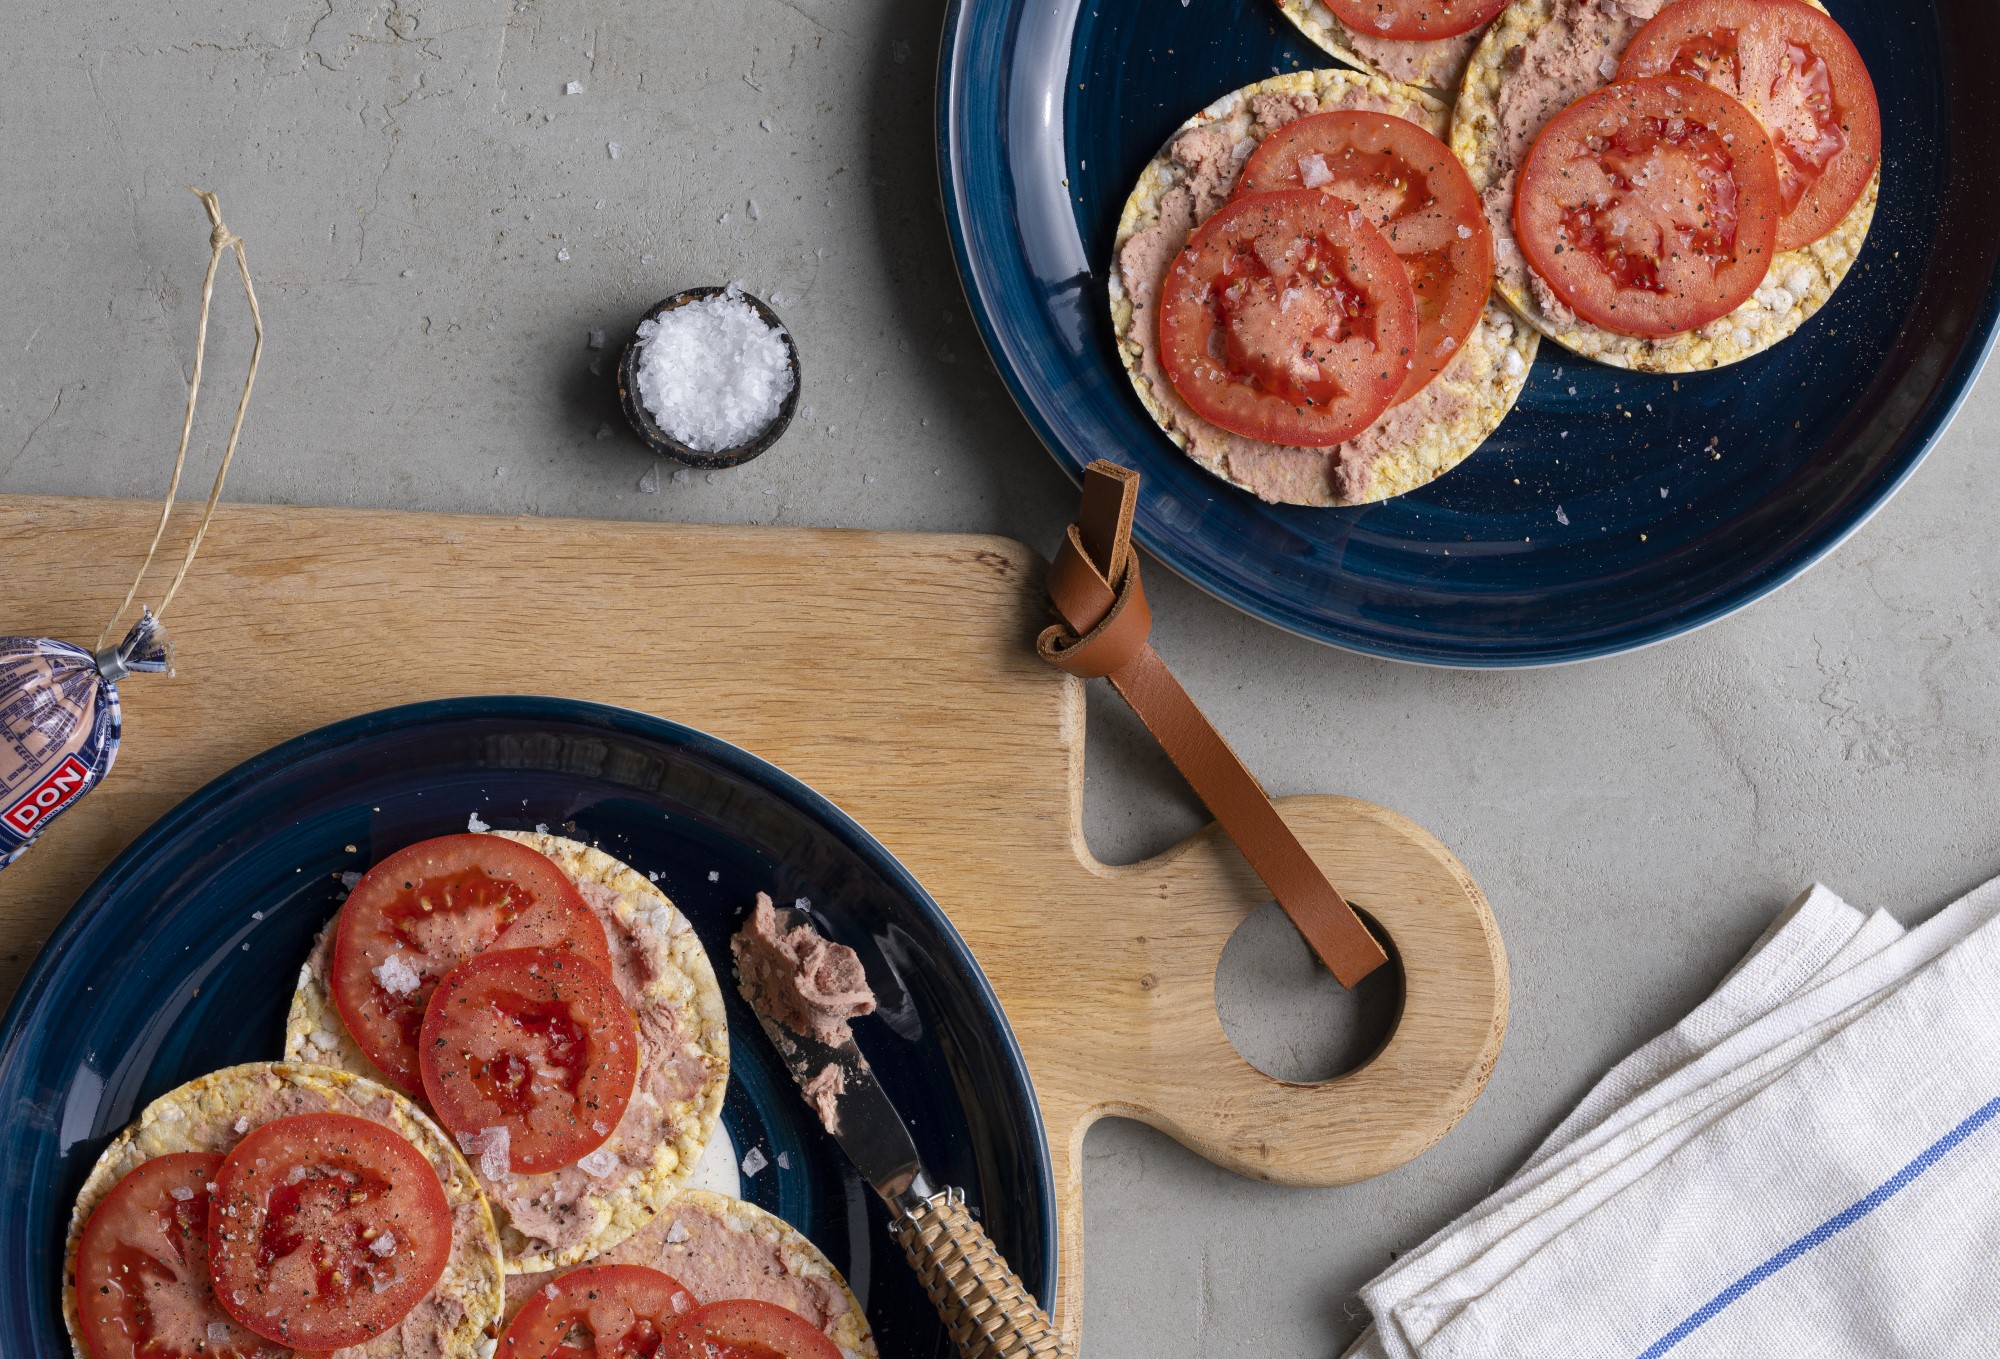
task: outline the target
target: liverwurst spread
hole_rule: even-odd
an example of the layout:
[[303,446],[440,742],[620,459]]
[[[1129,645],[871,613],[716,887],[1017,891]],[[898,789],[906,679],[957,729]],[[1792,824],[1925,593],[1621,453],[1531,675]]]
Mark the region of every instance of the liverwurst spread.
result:
[[827,1046],[839,1046],[852,1040],[849,1020],[873,1012],[877,1006],[859,957],[852,948],[826,940],[803,919],[787,928],[780,921],[769,895],[759,892],[749,920],[730,940],[742,996],[753,1008],[795,1032]]

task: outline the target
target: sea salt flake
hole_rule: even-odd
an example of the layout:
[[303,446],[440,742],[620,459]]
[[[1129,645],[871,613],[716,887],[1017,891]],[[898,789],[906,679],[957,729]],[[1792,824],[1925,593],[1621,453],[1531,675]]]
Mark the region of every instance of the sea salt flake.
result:
[[544,1296],[553,1301],[559,1297],[559,1291],[556,1285],[552,1283],[543,1288]]
[[639,325],[638,387],[643,404],[668,434],[699,452],[717,452],[744,444],[771,425],[795,385],[783,332],[767,324],[732,282],[729,293],[696,300]]
[[618,1166],[618,1158],[609,1147],[600,1147],[576,1161],[578,1166],[595,1178],[603,1178],[611,1174]]
[[688,1230],[680,1220],[676,1219],[671,1223],[666,1235],[667,1243],[678,1244],[689,1239],[690,1234]]
[[338,1040],[334,1034],[324,1029],[316,1029],[309,1034],[309,1042],[316,1048],[323,1052],[330,1052],[338,1046]]
[[212,1321],[207,1324],[206,1333],[210,1342],[219,1345],[228,1343],[231,1338],[231,1329],[227,1322]]
[[747,200],[747,210],[749,217],[753,220],[761,220],[761,208],[758,202],[754,199]]
[[1301,181],[1306,188],[1317,188],[1332,181],[1335,177],[1327,165],[1323,154],[1316,153],[1301,158],[1299,162]]
[[1607,53],[1600,60],[1598,67],[1600,73],[1606,80],[1610,80],[1616,73],[1618,64],[1615,58]]
[[370,1253],[381,1258],[387,1258],[395,1252],[396,1246],[396,1240],[392,1232],[384,1231],[369,1244]]
[[183,1202],[193,1200],[195,1192],[192,1188],[185,1186],[175,1186],[170,1189],[170,1194],[173,1199]]
[[607,142],[607,149],[609,157],[614,160],[620,158],[621,152],[621,146],[617,141]]
[[1460,239],[1469,239],[1473,233],[1472,228],[1461,223],[1457,228],[1457,234]]
[[1663,499],[1668,498],[1669,492],[1667,487],[1659,487],[1659,496]]
[[810,899],[805,896],[800,896],[795,899],[794,906],[799,909],[809,909],[811,905]]
[[549,834],[549,828],[547,823],[542,823],[538,822],[535,827],[536,834]]
[[1559,505],[1556,509],[1555,513],[1555,517],[1558,523],[1565,526],[1569,525],[1570,520],[1563,508]]
[[479,833],[491,830],[491,826],[480,818],[477,812],[473,812],[468,816],[467,827],[469,832]]
[[250,1125],[247,1116],[240,1116],[235,1122],[233,1126],[234,1131],[240,1135],[245,1134],[249,1131]]
[[788,1152],[781,1152],[775,1160],[780,1169],[789,1169],[791,1165],[789,1154]]
[[403,960],[398,951],[392,953],[378,966],[372,970],[372,974],[384,990],[395,996],[406,996],[414,993],[421,985],[422,977]]
[[[510,1148],[511,1136],[509,1128],[504,1125],[495,1125],[481,1130],[477,1135],[480,1172],[490,1181],[503,1181],[511,1172]],[[466,1139],[461,1135],[462,1145]],[[468,1153],[474,1148],[466,1147]]]
[[760,120],[760,125],[761,129],[767,132],[773,131],[773,127],[772,120],[767,117]]
[[753,1177],[766,1168],[769,1163],[763,1151],[753,1146],[743,1157],[741,1163],[741,1170],[744,1175]]
[[642,475],[638,483],[638,491],[647,494],[654,494],[659,491],[659,467],[655,464]]
[[580,81],[571,80],[567,82],[565,91],[567,95],[578,95],[583,93],[583,87]]
[[601,350],[605,347],[606,339],[606,332],[602,330],[591,330],[587,336],[586,347],[592,350]]
[[566,246],[558,249],[556,253],[556,259],[560,262],[566,262],[572,257],[569,250]]
[[685,485],[691,483],[691,475],[688,469],[682,468],[675,470],[672,476],[673,483],[677,485]]
[[711,870],[707,876],[709,882],[719,882],[719,871]]

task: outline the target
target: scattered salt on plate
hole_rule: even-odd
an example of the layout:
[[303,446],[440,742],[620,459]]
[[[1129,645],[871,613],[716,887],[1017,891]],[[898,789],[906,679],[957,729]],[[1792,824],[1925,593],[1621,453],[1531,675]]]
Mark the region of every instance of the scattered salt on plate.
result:
[[767,324],[733,284],[727,292],[686,303],[640,325],[637,383],[644,406],[667,435],[696,451],[713,453],[747,444],[776,420],[795,383],[782,331]]

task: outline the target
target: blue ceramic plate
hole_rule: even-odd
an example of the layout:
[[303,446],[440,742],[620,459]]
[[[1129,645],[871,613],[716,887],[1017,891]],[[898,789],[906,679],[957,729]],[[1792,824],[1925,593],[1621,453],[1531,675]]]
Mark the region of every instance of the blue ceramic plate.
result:
[[75,1192],[104,1144],[156,1095],[224,1064],[277,1057],[297,967],[336,906],[340,876],[418,839],[464,829],[471,810],[498,828],[562,827],[649,873],[690,918],[725,980],[734,1060],[723,1119],[740,1151],[758,1147],[772,1164],[744,1182],[744,1195],[798,1225],[831,1257],[864,1302],[886,1359],[943,1359],[953,1348],[886,1228],[883,1208],[816,1124],[728,979],[726,940],[757,889],[786,902],[807,896],[824,930],[859,949],[882,1006],[857,1033],[931,1169],[966,1189],[1001,1249],[1040,1296],[1051,1296],[1055,1256],[1053,1188],[1040,1117],[1023,1062],[995,997],[964,943],[929,896],[880,844],[819,794],[746,752],[682,726],[620,709],[547,698],[478,698],[413,705],[353,719],[292,740],[224,775],[168,813],[100,875],[54,933],[11,1007],[0,1045],[0,1355],[57,1359],[71,1353],[58,1302],[65,1230]]
[[1167,566],[1257,618],[1314,639],[1382,657],[1460,666],[1525,666],[1605,656],[1675,636],[1742,607],[1802,572],[1855,530],[1911,473],[1949,419],[1984,357],[2000,302],[2000,156],[1991,97],[2000,63],[2000,7],[1991,0],[1828,1],[1866,58],[1882,103],[1886,161],[1880,208],[1862,260],[1828,305],[1791,339],[1752,361],[1677,382],[1583,363],[1546,341],[1520,404],[1477,456],[1420,492],[1351,511],[1270,506],[1207,475],[1168,441],[1140,406],[1114,353],[1104,279],[1118,215],[1139,171],[1179,123],[1220,94],[1278,72],[1334,64],[1264,0],[951,0],[939,73],[940,165],[958,267],[991,355],[1040,438],[1071,473],[1104,456],[1144,472],[1137,536]]

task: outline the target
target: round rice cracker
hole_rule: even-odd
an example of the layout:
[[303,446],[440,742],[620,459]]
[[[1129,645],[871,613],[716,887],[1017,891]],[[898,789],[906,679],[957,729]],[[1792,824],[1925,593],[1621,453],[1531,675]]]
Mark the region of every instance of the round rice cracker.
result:
[[62,1306],[76,1359],[90,1359],[82,1337],[75,1287],[77,1255],[84,1224],[117,1182],[144,1162],[176,1152],[227,1153],[253,1128],[288,1114],[318,1112],[352,1114],[391,1128],[417,1148],[437,1171],[453,1218],[452,1250],[445,1269],[431,1295],[459,1313],[433,1350],[424,1336],[404,1337],[402,1324],[364,1344],[336,1351],[340,1359],[416,1359],[429,1353],[444,1359],[475,1359],[487,1330],[503,1315],[504,1271],[495,1224],[471,1169],[444,1132],[411,1101],[387,1087],[345,1072],[306,1064],[259,1062],[231,1067],[200,1077],[158,1097],[104,1149],[79,1192],[66,1238]]
[[[1495,240],[1496,290],[1532,327],[1575,353],[1617,367],[1656,373],[1697,372],[1729,365],[1762,352],[1792,334],[1829,299],[1858,257],[1873,219],[1880,182],[1880,167],[1846,217],[1827,235],[1799,249],[1777,253],[1759,290],[1732,312],[1691,332],[1656,339],[1622,335],[1579,320],[1529,267],[1514,240],[1512,222],[1514,182],[1540,124],[1510,146],[1502,126],[1500,104],[1506,82],[1522,67],[1522,50],[1574,0],[1514,0],[1489,29],[1472,56],[1452,114],[1450,144],[1485,201]],[[1576,98],[1606,83],[1600,69],[1579,72]],[[1606,53],[1615,62],[1642,23],[1635,15],[1626,34]],[[1565,99],[1549,111],[1550,117],[1571,101]]]
[[1281,74],[1225,95],[1185,122],[1143,171],[1120,216],[1108,286],[1117,351],[1142,403],[1162,429],[1204,469],[1268,501],[1320,507],[1364,504],[1391,498],[1427,484],[1465,460],[1499,426],[1525,386],[1539,339],[1506,308],[1492,301],[1453,361],[1419,393],[1391,409],[1357,439],[1329,448],[1298,448],[1267,444],[1229,433],[1201,419],[1185,404],[1139,337],[1139,327],[1157,328],[1153,299],[1180,246],[1176,244],[1152,274],[1136,256],[1128,278],[1126,246],[1169,218],[1181,240],[1226,199],[1228,187],[1210,201],[1196,201],[1192,171],[1173,154],[1180,137],[1197,129],[1220,128],[1235,150],[1228,188],[1240,177],[1242,165],[1261,138],[1301,113],[1346,109],[1374,111],[1402,117],[1442,137],[1448,113],[1443,103],[1423,91],[1380,77],[1331,69]]
[[[581,889],[603,921],[618,965],[623,938],[647,949],[650,979],[642,981],[619,966],[621,993],[640,989],[639,1012],[654,1006],[659,1016],[672,1016],[687,1053],[701,1068],[698,1092],[664,1106],[671,1137],[657,1140],[630,1132],[639,1097],[604,1145],[618,1158],[614,1172],[600,1179],[575,1166],[541,1175],[511,1175],[506,1186],[495,1185],[475,1164],[474,1171],[493,1206],[508,1272],[537,1272],[579,1264],[642,1228],[687,1183],[717,1125],[729,1077],[729,1042],[723,996],[709,958],[690,924],[667,897],[643,875],[597,848],[549,833],[493,831],[550,857]],[[381,1080],[381,1074],[348,1032],[323,980],[338,916],[334,917],[301,972],[287,1022],[284,1051],[289,1060],[321,1062]],[[572,1211],[588,1225],[581,1239],[559,1249],[514,1226],[507,1202],[555,1190],[559,1197],[579,1188]]]
[[[817,1312],[829,1312],[821,1329],[848,1359],[876,1359],[877,1348],[862,1306],[838,1271],[817,1247],[788,1222],[749,1202],[716,1192],[689,1188],[682,1191],[652,1223],[593,1261],[592,1265],[623,1264],[657,1268],[679,1279],[701,1303],[745,1297],[778,1304],[814,1319]],[[505,1319],[510,1320],[536,1290],[558,1276],[513,1274],[506,1280]],[[719,1263],[732,1253],[751,1267],[735,1269]]]
[[1361,70],[1449,95],[1457,89],[1470,56],[1488,25],[1444,39],[1396,40],[1355,32],[1319,0],[1277,0],[1279,8],[1309,40],[1334,57]]

